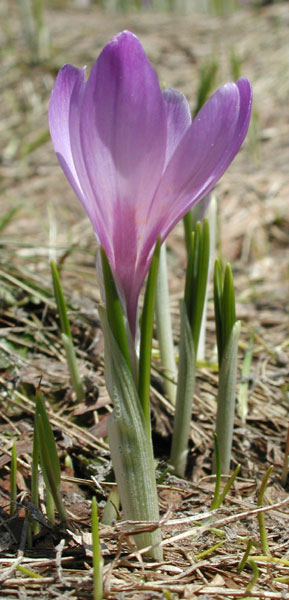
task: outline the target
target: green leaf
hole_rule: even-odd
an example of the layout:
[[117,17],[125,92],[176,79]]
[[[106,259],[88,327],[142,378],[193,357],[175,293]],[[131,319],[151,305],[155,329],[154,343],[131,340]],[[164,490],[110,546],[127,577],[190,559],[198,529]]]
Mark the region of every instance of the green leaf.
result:
[[144,300],[141,323],[140,348],[139,364],[138,387],[138,394],[143,410],[147,426],[148,432],[150,431],[150,387],[151,365],[151,354],[153,330],[155,301],[157,281],[160,249],[161,241],[159,237],[156,244],[147,282]]
[[93,558],[93,592],[94,600],[102,600],[103,594],[102,576],[103,568],[103,560],[101,555],[101,551],[99,535],[98,510],[95,496],[92,501],[92,512],[91,516],[92,524],[92,536]]
[[68,318],[66,304],[62,288],[58,271],[55,262],[51,259],[50,264],[52,277],[53,281],[54,293],[57,305],[59,316],[62,333],[63,333],[67,336],[72,339],[72,335]]
[[193,283],[194,255],[193,251],[195,244],[195,232],[191,231],[190,238],[190,248],[187,249],[188,255],[188,260],[186,272],[185,287],[184,299],[186,306],[187,314],[190,320],[191,307],[192,301],[193,287]]
[[47,142],[50,138],[50,133],[49,129],[45,129],[36,137],[30,142],[25,144],[21,149],[20,153],[22,158],[29,154],[42,145]]
[[22,203],[21,203],[17,205],[18,206],[12,208],[5,213],[0,219],[0,233],[5,229],[13,218],[15,214],[19,211],[22,206]]
[[188,441],[190,432],[192,408],[195,382],[195,356],[194,343],[185,303],[181,302],[181,325],[178,381],[175,414],[174,419],[172,444],[170,461],[178,475],[184,476],[186,466],[188,447]]
[[218,258],[215,262],[214,277],[214,299],[215,321],[217,342],[218,352],[218,357],[219,367],[221,364],[224,344],[223,339],[223,323],[222,325],[223,317],[223,296],[222,273],[221,264]]
[[38,440],[41,451],[45,445],[46,451],[49,460],[50,465],[51,463],[51,470],[53,473],[53,477],[56,486],[60,486],[60,476],[61,478],[59,461],[55,442],[52,428],[50,424],[43,400],[41,394],[37,389],[36,396],[36,415],[39,415],[41,419],[41,429],[45,435]]
[[207,219],[204,219],[202,230],[200,224],[200,239],[198,251],[195,288],[194,293],[193,313],[191,318],[192,330],[196,356],[198,347],[201,326],[205,300],[207,284],[208,273],[210,254],[210,244],[209,223]]
[[[105,375],[106,385],[114,406],[114,410],[109,419],[108,428],[108,433],[111,456],[122,507],[124,519],[137,521],[158,522],[159,518],[158,500],[155,476],[155,470],[152,445],[132,374],[114,336],[109,324],[106,311],[103,307],[98,307],[105,339]],[[157,545],[148,553],[158,560],[162,560],[162,551],[159,545],[161,538],[161,531],[157,528],[152,531],[144,532],[134,536],[138,548],[142,548],[152,545]]]
[[66,358],[67,363],[70,374],[73,389],[75,393],[77,401],[80,402],[85,398],[85,391],[83,387],[81,377],[79,372],[77,360],[73,343],[72,339],[68,336],[62,332],[61,338],[62,336],[63,345],[65,350]]
[[229,479],[218,499],[216,506],[216,508],[219,508],[222,504],[233,484],[238,474],[241,467],[241,466],[242,465],[238,464],[233,473]]
[[102,246],[100,248],[104,285],[105,289],[107,318],[114,337],[129,368],[131,369],[131,362],[127,337],[123,316],[123,311],[108,259]]
[[220,449],[221,461],[221,468],[222,474],[228,474],[230,466],[233,431],[235,409],[236,387],[237,365],[238,343],[241,325],[241,321],[236,321],[232,329],[231,333],[224,350],[219,375],[219,384],[217,406],[216,432],[218,437]]
[[221,464],[220,449],[219,444],[218,437],[216,433],[214,433],[215,451],[215,472],[216,474],[215,487],[213,500],[211,506],[211,510],[218,508],[218,504],[219,494],[221,482]]
[[192,328],[195,314],[196,295],[197,287],[197,282],[199,259],[200,255],[201,235],[201,223],[197,221],[195,228],[193,240],[192,257],[192,262],[191,279],[188,283],[191,287],[190,301],[189,312],[188,314],[191,325]]
[[[262,512],[257,514],[261,542],[263,553],[264,551],[265,556],[271,556],[269,547],[267,534],[265,520],[265,516]],[[262,482],[257,501],[257,506],[262,506],[264,498],[265,491],[272,471],[274,467],[270,465],[265,474],[263,478]]]
[[197,99],[193,115],[195,117],[207,100],[215,83],[216,75],[218,69],[218,65],[217,61],[213,60],[207,64],[203,66],[200,72],[200,76],[197,94]]
[[157,335],[159,344],[163,382],[166,394],[172,405],[175,405],[177,372],[171,317],[167,267],[167,258],[166,243],[164,242],[160,249],[160,253],[158,273],[156,293],[156,300],[155,307],[157,330]]
[[203,227],[199,221],[196,225],[194,233],[191,236],[191,248],[188,257],[188,265],[186,274],[185,291],[185,300],[188,316],[191,326],[195,348],[196,355],[198,346],[206,294],[210,254],[210,245],[209,224],[207,219],[204,219]]
[[102,524],[111,526],[113,522],[117,519],[120,502],[119,494],[117,488],[118,487],[113,487],[110,492],[105,505],[102,512],[101,522]]
[[233,49],[231,52],[230,60],[231,64],[231,70],[232,76],[234,81],[236,81],[241,77],[242,65],[242,61],[240,58]]
[[189,261],[189,259],[191,252],[191,240],[193,228],[193,220],[192,213],[190,210],[183,218],[184,231],[185,235],[185,241],[187,253],[187,258]]
[[235,302],[235,297],[233,277],[231,267],[228,263],[225,270],[223,290],[223,313],[222,317],[223,327],[223,340],[224,348],[227,343],[229,339],[233,326],[236,321]]
[[81,402],[85,397],[85,393],[79,372],[70,326],[68,318],[66,304],[57,268],[53,260],[51,260],[50,263],[53,282],[54,292],[58,310],[62,334],[62,339],[66,355],[67,363],[71,378],[72,385],[78,402]]
[[[33,504],[37,507],[39,506],[39,488],[38,490],[39,474],[38,468],[39,462],[39,445],[37,431],[37,426],[36,419],[34,419],[33,447],[32,457],[31,474],[31,499]],[[39,523],[35,520],[33,520],[32,529],[34,534],[37,534],[39,531]]]
[[252,334],[247,348],[245,354],[243,361],[241,377],[241,381],[239,386],[238,403],[238,414],[244,424],[245,423],[248,411],[248,399],[249,381],[252,359],[254,343],[254,334]]
[[61,478],[60,467],[57,451],[52,429],[47,415],[44,403],[39,391],[36,391],[36,428],[39,447],[40,461],[44,479],[47,487],[52,496],[62,522],[67,520],[67,515],[60,494],[60,482]]

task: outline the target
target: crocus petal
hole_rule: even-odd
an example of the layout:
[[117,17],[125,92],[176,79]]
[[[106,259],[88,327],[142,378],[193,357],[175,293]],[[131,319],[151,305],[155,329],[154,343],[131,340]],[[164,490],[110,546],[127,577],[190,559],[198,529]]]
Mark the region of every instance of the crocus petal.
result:
[[69,121],[70,103],[74,88],[81,88],[85,85],[84,78],[84,69],[80,70],[71,65],[67,64],[59,72],[50,98],[49,107],[49,125],[53,146],[61,166],[67,178],[80,200],[83,201],[83,194],[76,170],[71,147]]
[[142,249],[142,253],[147,254],[153,238],[161,231],[163,240],[175,225],[194,204],[214,187],[237,153],[245,137],[250,119],[252,103],[252,92],[249,80],[241,79],[236,84],[230,83],[223,86],[211,97],[198,114],[185,134],[172,157],[162,178],[159,187],[151,205],[148,223],[148,236],[145,244]]
[[[81,185],[85,192],[87,211],[90,217],[94,209],[92,205],[96,204],[101,218],[92,221],[101,242],[105,249],[114,272],[121,282],[129,304],[134,288],[133,278],[138,246],[138,238],[146,224],[147,210],[158,184],[164,168],[167,130],[165,105],[156,74],[149,62],[138,39],[131,32],[122,32],[106,45],[92,69],[84,92],[80,117],[80,130],[82,153],[84,160],[85,170],[76,164],[77,172]],[[93,195],[86,191],[88,182],[93,191]]]
[[192,122],[188,103],[181,94],[172,90],[161,91],[155,72],[150,64],[138,39],[131,33],[126,31],[118,35],[106,45],[93,67],[86,85],[83,72],[68,64],[59,73],[51,97],[49,109],[49,123],[54,147],[64,172],[91,219],[97,237],[107,253],[121,296],[125,300],[131,332],[135,337],[137,306],[139,292],[149,267],[155,244],[159,234],[163,241],[177,221],[199,200],[212,189],[239,150],[247,131],[251,110],[251,87],[247,80],[242,79],[236,84],[226,84],[211,98]]
[[163,97],[165,102],[167,121],[167,135],[166,158],[165,163],[167,165],[171,157],[175,151],[185,133],[190,126],[192,121],[190,109],[189,105],[184,95],[173,89],[163,89]]
[[[81,112],[80,128],[82,148],[87,174],[90,180],[95,196],[101,204],[113,241],[114,253],[127,261],[127,245],[121,229],[127,231],[130,225],[137,229],[141,224],[145,205],[149,204],[158,184],[164,165],[166,141],[166,118],[163,98],[155,72],[151,66],[138,39],[131,32],[122,32],[106,45],[93,67],[85,90]],[[137,239],[130,249],[130,254],[136,252]],[[82,173],[79,174],[82,183]]]

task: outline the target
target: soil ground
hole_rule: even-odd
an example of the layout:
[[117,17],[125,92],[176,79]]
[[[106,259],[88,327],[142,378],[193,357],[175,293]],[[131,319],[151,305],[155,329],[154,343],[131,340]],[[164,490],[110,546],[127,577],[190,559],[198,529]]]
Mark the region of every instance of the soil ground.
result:
[[[242,320],[238,381],[240,385],[243,357],[253,331],[254,335],[253,358],[248,385],[248,414],[245,422],[236,414],[232,466],[241,465],[240,473],[224,504],[202,528],[193,526],[193,519],[201,521],[211,505],[214,488],[211,466],[218,375],[209,362],[215,359],[215,338],[211,294],[209,299],[206,365],[198,370],[191,434],[188,477],[184,480],[168,475],[159,487],[165,559],[161,566],[135,555],[125,522],[100,527],[104,567],[104,598],[168,598],[289,598],[288,482],[283,486],[281,481],[289,419],[288,250],[289,79],[288,2],[279,3],[256,10],[248,5],[227,16],[136,13],[127,15],[102,13],[97,7],[79,8],[56,2],[45,14],[51,42],[51,59],[37,66],[29,61],[16,1],[5,1],[0,6],[1,81],[0,254],[0,467],[1,471],[0,598],[67,598],[80,600],[92,597],[90,517],[92,495],[98,496],[100,514],[111,487],[109,452],[104,440],[105,422],[110,406],[103,375],[103,343],[97,311],[99,296],[95,276],[95,243],[92,229],[57,163],[47,131],[47,109],[49,96],[58,69],[66,62],[90,67],[104,44],[118,31],[129,28],[138,35],[162,82],[185,93],[193,109],[201,66],[213,58],[218,62],[217,86],[232,79],[232,56],[236,57],[242,74],[251,80],[254,92],[254,118],[245,145],[216,188],[220,228],[219,252],[232,264],[235,279],[238,315]],[[48,527],[44,514],[41,530],[30,549],[26,542],[26,517],[29,512],[34,390],[41,378],[41,389],[51,408],[49,412],[61,460],[63,497],[71,519],[68,527]],[[61,342],[48,259],[58,260],[80,366],[87,387],[86,402],[75,404]],[[158,360],[154,359],[152,404],[155,450],[161,473],[168,458],[173,412],[163,393]],[[182,297],[185,259],[182,225],[178,226],[168,239],[171,295],[176,344],[178,340],[178,301]],[[265,519],[271,557],[265,555],[261,546],[256,509],[261,482],[270,464],[274,467],[265,495]],[[9,518],[10,465],[12,444],[15,440],[18,458],[18,503],[15,515]],[[251,590],[245,591],[254,573],[249,563],[241,573],[237,568],[250,539],[254,543],[251,552],[259,573]]]

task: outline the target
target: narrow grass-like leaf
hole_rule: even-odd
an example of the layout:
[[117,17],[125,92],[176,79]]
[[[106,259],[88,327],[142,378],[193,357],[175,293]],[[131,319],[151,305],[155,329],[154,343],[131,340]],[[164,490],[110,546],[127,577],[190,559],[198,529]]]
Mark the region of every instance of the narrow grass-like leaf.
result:
[[105,341],[105,373],[106,385],[114,406],[114,410],[109,419],[108,426],[108,433],[112,462],[118,487],[124,519],[138,521],[153,522],[151,530],[133,536],[138,548],[142,548],[152,545],[153,549],[147,553],[158,560],[162,560],[162,550],[159,544],[161,540],[161,533],[157,525],[159,518],[159,512],[152,444],[132,374],[113,334],[104,308],[100,306],[99,310]]
[[210,247],[209,224],[207,219],[204,219],[203,227],[199,221],[196,225],[194,231],[191,235],[191,246],[188,258],[188,266],[186,275],[185,290],[185,300],[187,308],[188,317],[190,322],[195,346],[195,351],[197,351],[201,326],[206,293],[210,251]]
[[104,285],[105,289],[107,318],[113,335],[129,368],[131,369],[131,363],[129,349],[121,304],[112,273],[108,259],[102,246],[100,248]]
[[[37,507],[39,506],[39,467],[38,469],[39,461],[39,445],[37,433],[36,428],[36,421],[34,421],[33,449],[32,457],[31,474],[31,499],[33,504]],[[40,528],[39,523],[34,519],[32,525],[32,530],[34,534],[38,533]]]
[[162,485],[165,479],[167,474],[172,472],[173,471],[171,465],[167,465],[167,467],[163,470],[161,474],[158,478],[157,481],[157,485]]
[[254,342],[254,334],[252,334],[247,348],[245,354],[242,367],[241,380],[239,388],[238,401],[238,414],[241,419],[245,424],[248,411],[248,395],[249,381],[252,359],[253,350]]
[[21,203],[7,211],[0,219],[0,233],[2,233],[2,232],[11,221],[16,213],[17,213],[22,206],[22,203]]
[[170,309],[166,252],[166,243],[164,242],[161,247],[160,252],[158,275],[156,293],[156,300],[155,307],[157,330],[157,334],[159,345],[164,386],[166,394],[171,404],[175,405],[176,393],[177,369],[176,365]]
[[234,50],[232,50],[230,58],[231,66],[231,70],[232,76],[234,81],[237,81],[241,76],[242,61],[239,56],[238,56]]
[[27,568],[20,565],[19,564],[16,568],[16,570],[22,573],[28,577],[35,579],[42,579],[43,575],[35,572]]
[[[197,286],[198,268],[200,255],[201,235],[202,231],[200,222],[198,222],[195,227],[193,239],[192,256],[192,260],[191,281],[188,281],[188,285],[190,290],[190,300],[188,314],[189,320],[192,328],[194,320],[196,297]],[[185,288],[187,290],[187,284]]]
[[196,282],[194,292],[194,299],[192,309],[191,321],[193,340],[194,338],[195,353],[197,354],[201,326],[207,286],[207,282],[210,253],[210,242],[209,223],[206,218],[203,223],[203,226],[199,233],[200,241],[199,243],[198,260],[196,276]]
[[247,546],[244,555],[239,563],[237,569],[241,572],[244,568],[250,553],[253,543],[254,542],[250,539],[247,544]]
[[289,560],[287,560],[282,558],[263,555],[252,555],[251,558],[255,561],[259,561],[275,564],[280,564],[284,566],[289,567]]
[[231,332],[234,324],[236,320],[235,303],[235,297],[233,277],[231,267],[228,263],[225,270],[223,290],[223,301],[222,305],[223,311],[222,319],[223,339],[224,346],[223,351],[230,337]]
[[54,502],[62,522],[67,520],[67,515],[61,498],[60,489],[60,483],[61,479],[60,466],[57,451],[52,429],[46,412],[45,406],[39,391],[36,392],[36,420],[37,434],[40,453],[40,461],[45,481],[48,482],[48,487],[53,497]]
[[219,375],[219,385],[217,403],[216,434],[217,432],[220,447],[221,461],[221,470],[224,475],[229,472],[230,465],[233,431],[235,408],[236,388],[237,366],[238,343],[241,326],[241,322],[237,320],[232,329],[231,334],[224,350]]
[[26,278],[25,281],[28,282],[29,280],[29,285],[23,282],[22,279],[23,275],[15,277],[11,274],[11,264],[8,271],[10,272],[0,269],[0,277],[8,281],[17,287],[24,290],[33,297],[35,297],[49,306],[55,308],[55,302],[51,298],[48,291],[44,287],[37,284],[30,279]]
[[110,492],[103,510],[101,520],[102,524],[111,526],[113,522],[117,519],[120,502],[119,494],[116,486]]
[[16,482],[17,468],[17,454],[15,441],[12,446],[11,457],[10,483],[10,515],[11,517],[14,513],[16,509],[17,486]]
[[205,213],[209,223],[209,234],[210,238],[209,245],[209,262],[207,278],[207,283],[204,304],[203,313],[198,345],[197,361],[205,361],[205,355],[206,330],[207,320],[207,312],[208,290],[208,283],[211,279],[212,271],[213,271],[216,251],[216,240],[217,218],[217,203],[215,194],[210,194],[209,200],[207,196],[200,201],[192,211],[194,223],[195,223],[199,220],[204,220]]
[[92,502],[92,537],[93,559],[93,596],[94,600],[102,600],[103,594],[103,584],[102,579],[103,565],[103,561],[101,553],[99,534],[98,511],[96,499],[97,498],[93,497]]
[[191,232],[190,237],[190,249],[188,252],[188,259],[186,271],[185,286],[184,299],[186,307],[188,317],[190,318],[191,306],[193,290],[193,286],[194,262],[194,255],[193,251],[195,244],[195,232]]
[[275,582],[287,584],[288,586],[289,582],[289,576],[282,576],[278,577],[274,577],[273,581]]
[[215,508],[219,508],[221,506],[225,499],[235,480],[238,475],[241,466],[242,465],[238,464],[233,473],[229,479],[218,499],[217,504]]
[[225,540],[223,540],[203,551],[196,555],[195,559],[199,560],[211,554],[220,547],[227,541]]
[[174,600],[174,599],[170,591],[166,589],[163,589],[162,592],[164,596],[165,599],[168,600]]
[[207,100],[212,90],[215,83],[216,76],[218,68],[218,61],[213,60],[206,64],[202,66],[199,76],[199,81],[197,93],[197,98],[195,108],[193,114],[194,118]]
[[[45,445],[47,449],[53,469],[54,473],[54,477],[56,485],[60,485],[60,479],[61,477],[59,461],[55,442],[52,428],[49,421],[44,402],[40,393],[38,389],[36,392],[36,417],[38,414],[41,418],[43,429],[45,433]],[[40,451],[43,445],[43,440],[38,438]]]
[[67,309],[65,300],[58,271],[55,262],[51,259],[50,264],[53,283],[54,293],[57,305],[61,329],[62,333],[63,333],[67,336],[72,339],[72,336],[69,322],[67,313]]
[[181,328],[180,341],[178,381],[175,414],[174,419],[172,445],[170,461],[178,475],[184,476],[186,467],[188,448],[188,442],[190,430],[192,409],[195,381],[195,356],[194,343],[185,303],[181,302]]
[[48,481],[45,469],[44,467],[42,470],[46,488],[45,492],[46,498],[46,516],[48,521],[51,526],[55,526],[55,506],[54,497],[49,485],[49,481]]
[[31,141],[29,143],[25,143],[21,149],[20,152],[20,156],[23,157],[27,156],[29,154],[47,142],[50,138],[50,132],[48,128],[44,130],[39,134]]
[[220,260],[216,259],[215,263],[214,276],[214,300],[215,322],[216,332],[218,353],[218,357],[219,367],[221,363],[224,345],[223,336],[223,327],[222,323],[223,313],[223,291],[222,270]]
[[188,266],[186,278],[184,301],[181,306],[181,327],[178,382],[171,455],[171,461],[177,474],[183,476],[185,472],[187,453],[195,380],[196,359],[206,293],[210,251],[209,222],[205,219],[202,227],[201,223],[197,223],[194,232],[191,236],[191,246],[188,257]]
[[[193,113],[194,118],[207,100],[211,92],[215,82],[218,65],[217,61],[213,60],[201,68],[199,79],[199,83],[197,93],[197,98],[195,106]],[[189,259],[191,247],[191,234],[193,230],[193,213],[194,212],[190,211],[184,216],[183,220],[185,236],[185,241],[188,259]]]
[[184,216],[183,220],[185,237],[185,242],[188,260],[191,253],[191,240],[193,228],[193,221],[192,212],[190,211]]
[[221,482],[221,464],[220,449],[218,439],[218,437],[216,433],[214,433],[215,453],[215,458],[216,468],[215,470],[216,474],[215,487],[213,500],[211,506],[211,510],[215,510],[218,506],[218,502]]
[[160,237],[157,241],[147,281],[141,323],[140,348],[139,363],[138,386],[138,393],[147,426],[148,432],[150,432],[150,385],[151,363],[151,354],[153,330],[155,302],[160,248]]
[[[55,526],[55,505],[50,487],[49,479],[46,470],[44,462],[45,459],[42,452],[40,440],[41,438],[42,432],[39,425],[41,418],[36,409],[35,413],[34,424],[34,436],[36,439],[35,443],[39,451],[38,458],[41,469],[42,474],[45,485],[46,505],[46,515],[47,519],[51,526]],[[36,393],[39,394],[39,392]]]
[[63,332],[61,336],[65,352],[67,364],[69,371],[71,379],[72,386],[76,396],[78,402],[81,402],[85,397],[85,391],[82,382],[78,367],[77,360],[73,343],[72,339],[65,334]]
[[[234,286],[232,273],[230,265],[227,264],[223,281],[221,266],[218,258],[215,262],[214,279],[214,294],[215,316],[216,333],[218,350],[219,372],[219,386],[217,404],[216,430],[220,446],[221,464],[222,473],[226,474],[229,472],[232,442],[235,407],[237,367],[237,360],[238,342],[241,324],[236,319]],[[213,463],[216,469],[216,456],[214,456]]]
[[[259,530],[262,548],[263,551],[266,556],[270,556],[271,554],[269,548],[266,529],[264,513],[260,512],[262,513],[258,513],[258,520]],[[273,468],[272,464],[267,470],[265,474],[263,479],[258,497],[257,503],[258,507],[263,505],[265,491]]]
[[254,560],[250,559],[248,559],[248,563],[249,563],[251,567],[253,572],[253,576],[250,582],[247,586],[245,591],[248,592],[250,592],[253,588],[257,582],[259,577],[259,570],[257,565]]
[[78,402],[81,402],[85,397],[85,393],[79,372],[74,346],[73,344],[71,331],[68,317],[66,304],[57,268],[54,261],[52,259],[50,263],[53,282],[54,293],[57,305],[59,316],[62,333],[62,339],[66,355],[67,363],[71,378],[72,385]]

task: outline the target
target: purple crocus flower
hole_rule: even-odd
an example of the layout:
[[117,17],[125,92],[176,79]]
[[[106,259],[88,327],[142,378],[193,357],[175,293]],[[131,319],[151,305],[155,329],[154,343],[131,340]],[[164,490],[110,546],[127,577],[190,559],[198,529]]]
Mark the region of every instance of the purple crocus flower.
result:
[[252,99],[251,84],[245,79],[222,86],[208,101],[192,122],[189,106],[184,96],[173,89],[161,90],[157,77],[137,37],[129,31],[124,31],[113,38],[104,48],[92,68],[87,82],[85,82],[85,68],[80,70],[68,64],[59,71],[51,97],[49,108],[49,125],[55,152],[66,176],[90,218],[99,243],[104,247],[121,295],[125,300],[128,318],[133,338],[136,331],[137,306],[140,290],[149,268],[156,240],[160,235],[162,242],[186,212],[214,187],[237,153],[246,135],[250,119]]

